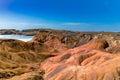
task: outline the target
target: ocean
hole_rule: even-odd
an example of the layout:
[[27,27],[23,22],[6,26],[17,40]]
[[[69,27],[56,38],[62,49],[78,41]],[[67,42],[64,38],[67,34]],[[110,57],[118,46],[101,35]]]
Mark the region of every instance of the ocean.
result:
[[10,39],[14,39],[21,40],[26,42],[32,39],[33,37],[34,36],[30,36],[20,35],[0,35],[0,38]]

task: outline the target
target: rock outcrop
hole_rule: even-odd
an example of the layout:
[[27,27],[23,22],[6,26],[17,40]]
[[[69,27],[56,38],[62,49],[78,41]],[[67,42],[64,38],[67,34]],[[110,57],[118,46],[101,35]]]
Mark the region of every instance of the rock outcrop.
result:
[[[40,65],[40,63],[46,59],[46,58],[54,56],[54,55],[49,53],[46,48],[46,47],[43,46],[37,43],[29,42],[24,42],[19,40],[9,39],[0,39],[0,79],[4,80],[5,79],[10,78],[12,77],[21,75],[25,73],[31,72],[35,71],[34,72],[39,69]],[[37,71],[35,75],[38,75],[39,71],[38,73]],[[33,77],[34,79],[34,76]]]
[[[20,34],[29,35],[35,35],[33,39],[27,42],[19,41],[21,40],[9,39],[0,39],[0,80],[120,80],[120,46],[119,48],[120,43],[119,39],[120,39],[119,33],[115,33],[97,32],[75,32],[60,30],[52,30],[48,29],[48,30],[43,29],[37,30],[38,29],[35,29],[31,30],[24,30],[19,32]],[[12,33],[13,34],[18,34],[14,29]]]
[[80,33],[76,33],[66,32],[68,33],[60,32],[56,32],[52,31],[54,32],[49,31],[51,32],[46,32],[40,33],[34,36],[34,38],[29,42],[36,42],[42,45],[43,45],[47,46],[49,51],[53,52],[56,51],[54,52],[59,52],[69,49],[82,45],[90,41],[91,39],[92,41],[92,36],[89,34]]
[[58,56],[47,59],[45,62],[43,62],[41,66],[44,71],[45,69],[45,73],[44,78],[46,80],[119,80],[120,78],[119,72],[120,64],[119,66],[120,55],[118,54],[114,54],[114,55],[104,51],[108,46],[108,43],[104,40],[95,40],[91,42],[89,42],[89,43],[79,47],[72,49],[69,50],[64,52],[64,53],[58,55]]

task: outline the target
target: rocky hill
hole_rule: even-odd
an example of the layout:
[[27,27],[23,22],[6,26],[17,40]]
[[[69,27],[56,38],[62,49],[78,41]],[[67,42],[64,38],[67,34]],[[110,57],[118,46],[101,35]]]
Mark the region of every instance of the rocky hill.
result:
[[[120,80],[120,64],[119,66],[120,58],[120,46],[119,48],[120,42],[120,33],[100,32],[76,32],[60,30],[55,30],[45,29],[40,30],[34,29],[34,31],[32,30],[23,30],[25,36],[26,35],[30,35],[34,33],[34,35],[33,39],[27,42],[19,41],[21,40],[7,39],[0,39],[0,80]],[[18,34],[18,32],[21,34],[21,32],[15,30],[10,30],[15,32],[11,34]],[[7,29],[8,33],[10,32]],[[31,32],[33,33],[28,33]]]

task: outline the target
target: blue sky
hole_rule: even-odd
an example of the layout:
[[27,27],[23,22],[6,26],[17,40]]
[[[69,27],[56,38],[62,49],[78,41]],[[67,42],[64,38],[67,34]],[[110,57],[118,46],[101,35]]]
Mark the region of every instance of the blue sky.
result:
[[29,28],[45,28],[62,29],[78,31],[120,31],[120,0],[0,0],[0,28],[14,28],[18,29]]

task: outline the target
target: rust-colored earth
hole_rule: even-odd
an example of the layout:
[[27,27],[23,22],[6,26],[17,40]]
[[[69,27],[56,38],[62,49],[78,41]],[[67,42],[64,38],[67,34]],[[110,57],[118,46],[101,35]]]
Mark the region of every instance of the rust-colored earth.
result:
[[42,31],[36,34],[33,39],[27,42],[19,41],[21,40],[7,39],[0,39],[0,80],[120,80],[120,46],[119,48],[120,42],[120,33],[95,32],[77,32],[52,30],[48,30],[46,31]]

